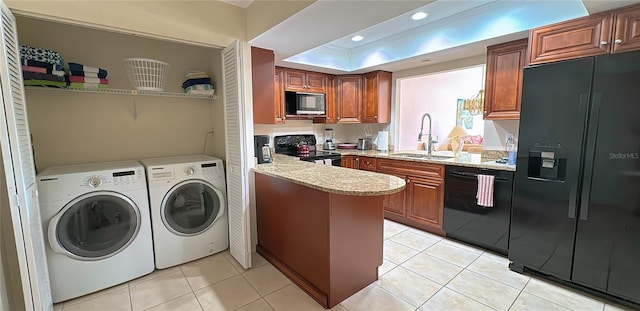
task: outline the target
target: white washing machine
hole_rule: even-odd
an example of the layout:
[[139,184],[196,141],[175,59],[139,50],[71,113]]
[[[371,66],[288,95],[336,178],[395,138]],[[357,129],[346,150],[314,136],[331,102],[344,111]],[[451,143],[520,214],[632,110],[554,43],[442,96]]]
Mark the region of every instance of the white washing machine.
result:
[[136,161],[113,162],[52,167],[44,170],[37,177],[40,207],[46,243],[46,251],[53,301],[58,302],[70,299],[113,286],[147,274],[154,270],[152,238],[147,188],[144,167]]
[[204,155],[195,155],[179,157],[147,159],[141,160],[147,171],[155,256],[156,268],[161,269],[170,267],[204,257],[227,249],[229,245],[225,174],[222,160]]

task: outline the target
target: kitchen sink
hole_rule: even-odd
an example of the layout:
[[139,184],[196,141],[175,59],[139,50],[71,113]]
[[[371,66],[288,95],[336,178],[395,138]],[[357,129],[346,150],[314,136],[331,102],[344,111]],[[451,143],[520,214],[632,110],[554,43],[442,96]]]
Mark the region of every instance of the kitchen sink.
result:
[[425,159],[444,160],[453,158],[453,156],[435,155],[430,155],[418,153],[395,153],[391,156],[405,157],[421,159]]

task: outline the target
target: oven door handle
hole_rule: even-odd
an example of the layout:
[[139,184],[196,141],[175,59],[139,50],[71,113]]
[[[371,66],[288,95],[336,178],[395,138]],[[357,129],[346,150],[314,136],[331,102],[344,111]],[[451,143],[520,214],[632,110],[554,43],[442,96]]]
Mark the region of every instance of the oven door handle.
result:
[[[448,174],[453,177],[457,177],[471,179],[477,179],[478,174],[458,171],[450,171]],[[505,182],[510,180],[508,178],[500,177],[495,176],[495,181]]]

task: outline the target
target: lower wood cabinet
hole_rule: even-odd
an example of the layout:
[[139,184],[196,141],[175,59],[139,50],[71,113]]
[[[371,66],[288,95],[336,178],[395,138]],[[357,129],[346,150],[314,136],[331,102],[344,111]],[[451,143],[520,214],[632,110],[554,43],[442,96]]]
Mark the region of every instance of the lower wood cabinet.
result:
[[406,211],[406,218],[411,221],[428,226],[441,232],[442,228],[444,199],[444,181],[434,179],[411,176],[407,176],[406,180],[407,184],[406,189],[407,194]]
[[410,226],[444,236],[445,232],[442,229],[444,201],[444,165],[391,159],[384,159],[372,157],[366,157],[351,155],[342,155],[342,167],[373,171],[396,176],[405,180],[407,184],[403,191],[385,196],[383,203],[385,218]]
[[342,155],[341,158],[341,167],[356,169],[359,169],[358,160],[359,162],[358,156],[352,155]]

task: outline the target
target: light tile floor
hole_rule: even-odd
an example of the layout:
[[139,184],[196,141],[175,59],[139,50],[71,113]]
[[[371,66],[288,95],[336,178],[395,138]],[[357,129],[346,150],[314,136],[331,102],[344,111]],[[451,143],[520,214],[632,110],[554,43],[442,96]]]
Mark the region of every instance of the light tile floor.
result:
[[[380,310],[448,310],[598,310],[603,311],[628,310],[609,301],[587,295],[547,281],[509,271],[507,259],[471,246],[385,220],[384,263],[379,269],[379,280],[344,301],[331,310],[365,311]],[[66,311],[80,310],[84,311],[139,310],[161,311],[230,310],[256,311],[267,310],[286,311],[323,310],[320,306],[259,255],[254,254],[253,267],[245,271],[227,251],[176,267],[156,271],[148,275],[105,290],[55,305],[53,310]]]

